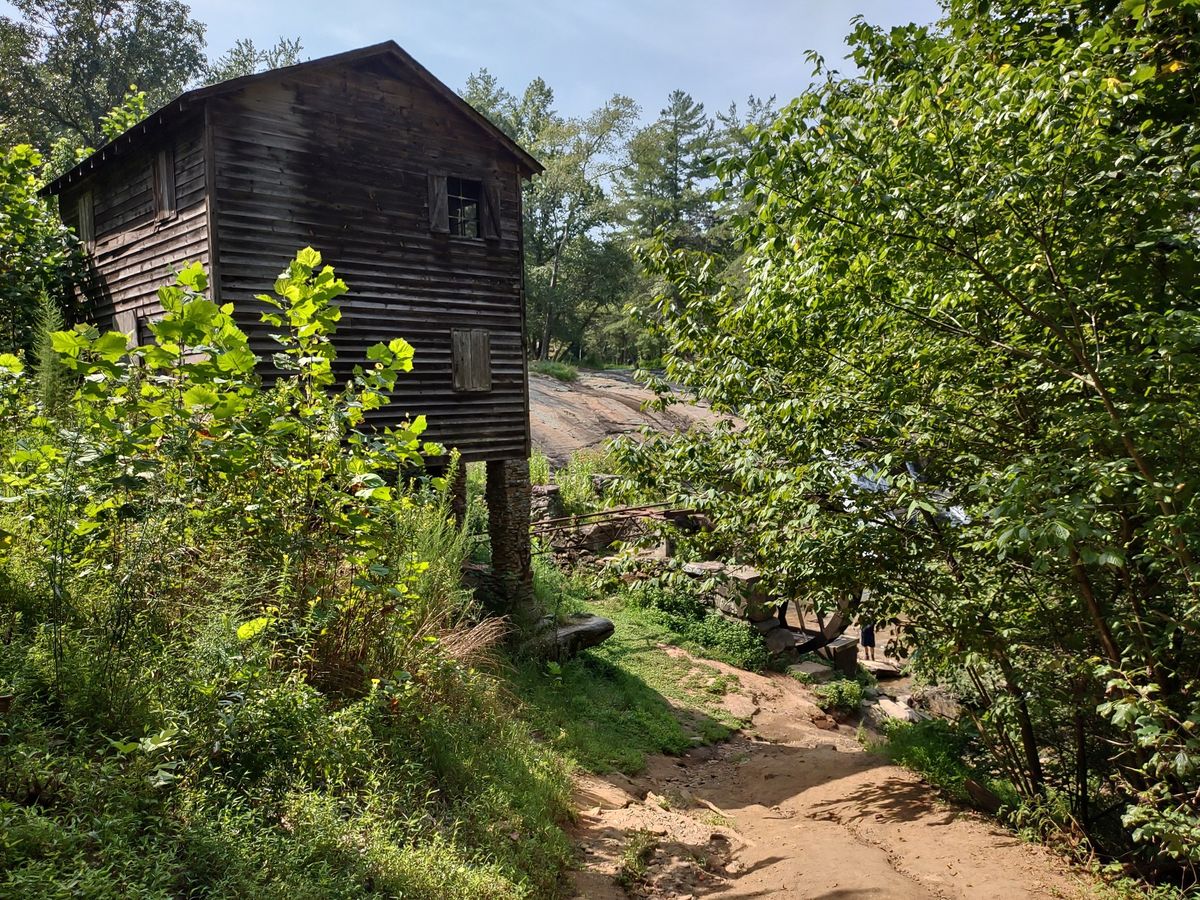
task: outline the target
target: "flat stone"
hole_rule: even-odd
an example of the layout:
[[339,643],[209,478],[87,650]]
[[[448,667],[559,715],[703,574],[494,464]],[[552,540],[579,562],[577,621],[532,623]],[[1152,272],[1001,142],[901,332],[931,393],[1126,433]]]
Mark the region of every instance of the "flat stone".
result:
[[859,665],[880,679],[888,679],[900,677],[901,671],[898,665],[889,660],[878,660],[859,659]]
[[603,810],[612,810],[626,808],[636,802],[636,798],[620,786],[609,783],[606,779],[589,778],[576,787],[575,794],[576,805],[583,807],[590,807],[594,809],[593,815],[597,815]]
[[814,682],[824,682],[832,679],[833,671],[831,667],[812,660],[805,660],[787,667],[786,673],[794,676],[801,675]]
[[685,574],[698,578],[706,578],[721,575],[725,570],[725,564],[718,561],[704,561],[702,562],[693,562],[685,563],[682,568]]
[[585,649],[598,645],[611,636],[615,630],[614,623],[609,619],[591,614],[583,614],[571,618],[557,628],[554,640],[557,658],[561,660],[569,659]]
[[753,567],[748,565],[740,565],[726,569],[726,573],[729,578],[740,583],[752,585],[757,584],[762,578],[760,571]]
[[921,718],[917,711],[904,704],[882,696],[878,701],[878,708],[887,717],[901,721],[917,723]]

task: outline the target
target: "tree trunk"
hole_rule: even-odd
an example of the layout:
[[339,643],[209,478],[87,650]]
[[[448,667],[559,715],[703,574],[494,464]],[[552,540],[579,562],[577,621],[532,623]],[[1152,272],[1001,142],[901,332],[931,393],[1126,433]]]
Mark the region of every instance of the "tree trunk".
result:
[[[1090,831],[1089,823],[1088,768],[1086,752],[1086,726],[1081,708],[1077,708],[1074,717],[1076,745],[1076,793],[1075,814],[1086,836]],[[1081,704],[1084,698],[1080,696],[1076,704]]]
[[998,661],[1005,680],[1006,689],[1016,702],[1018,722],[1026,764],[1032,789],[1037,795],[1044,792],[1044,777],[1035,732],[1024,693],[1021,689],[1014,669],[1004,652],[999,652]]

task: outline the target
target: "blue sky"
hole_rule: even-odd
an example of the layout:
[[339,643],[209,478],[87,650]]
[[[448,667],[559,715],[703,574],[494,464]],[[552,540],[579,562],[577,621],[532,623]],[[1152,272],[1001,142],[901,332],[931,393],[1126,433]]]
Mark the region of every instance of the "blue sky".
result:
[[[627,94],[640,104],[645,119],[654,118],[671,89],[685,89],[713,112],[753,94],[787,100],[805,88],[812,71],[805,52],[816,49],[832,65],[847,71],[845,37],[856,14],[883,27],[910,22],[930,23],[939,16],[936,0],[559,0],[274,0],[191,0],[193,15],[208,26],[209,53],[219,54],[243,36],[268,46],[281,36],[302,38],[305,59],[394,39],[453,89],[461,89],[468,74],[485,66],[513,93],[540,74],[555,91],[561,113],[581,116],[615,93]],[[10,3],[0,0],[0,13],[12,14]]]
[[938,15],[937,0],[691,0],[577,0],[573,2],[514,0],[343,0],[335,4],[310,0],[192,0],[193,15],[207,24],[210,51],[219,52],[243,36],[268,45],[281,35],[302,37],[305,57],[315,57],[393,38],[449,86],[460,90],[469,73],[485,66],[510,90],[517,91],[540,74],[555,91],[561,113],[583,114],[617,91],[632,96],[652,119],[673,88],[683,88],[713,111],[752,94],[789,99],[805,87],[812,69],[804,52],[816,49],[832,63],[846,55],[844,39],[856,14],[880,25],[934,21]]

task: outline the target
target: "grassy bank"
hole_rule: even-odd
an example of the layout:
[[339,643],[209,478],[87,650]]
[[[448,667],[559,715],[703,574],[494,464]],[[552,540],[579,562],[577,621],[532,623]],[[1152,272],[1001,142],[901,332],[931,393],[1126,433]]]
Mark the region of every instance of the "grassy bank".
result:
[[[574,763],[593,772],[639,772],[650,753],[678,754],[694,746],[725,738],[744,723],[723,709],[721,698],[738,687],[736,679],[705,663],[670,655],[665,648],[673,644],[712,658],[731,657],[717,640],[706,646],[684,637],[689,625],[703,626],[704,619],[683,621],[647,604],[640,588],[601,587],[594,579],[562,573],[549,561],[541,558],[537,567],[537,586],[543,601],[565,613],[585,608],[614,620],[616,634],[603,644],[562,665],[527,662],[516,667],[513,688],[524,702],[524,715],[548,745]],[[728,623],[739,636],[727,642],[732,645],[741,644],[741,630],[737,623]],[[716,635],[716,628],[691,635]]]

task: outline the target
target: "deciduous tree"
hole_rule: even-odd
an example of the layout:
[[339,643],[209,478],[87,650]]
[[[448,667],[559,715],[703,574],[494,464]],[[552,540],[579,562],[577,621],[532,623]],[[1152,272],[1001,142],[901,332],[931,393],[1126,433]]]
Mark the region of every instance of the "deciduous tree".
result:
[[67,134],[90,146],[101,144],[101,117],[121,102],[131,82],[144,88],[153,109],[177,95],[203,68],[204,26],[191,16],[189,7],[178,0],[13,0],[16,16],[0,16],[0,71],[5,71],[5,90],[0,96],[0,116],[17,134],[45,149],[58,136]]
[[661,245],[653,260],[670,287],[660,306],[671,374],[746,423],[693,440],[653,442],[636,451],[650,476],[718,515],[720,535],[739,556],[769,571],[782,591],[828,601],[871,586],[870,615],[905,619],[917,666],[933,677],[961,679],[992,763],[1034,804],[1046,797],[1070,802],[1072,821],[1105,853],[1125,851],[1099,821],[1119,808],[1128,835],[1157,866],[1200,864],[1200,591],[1195,554],[1200,551],[1200,327],[1196,282],[1200,136],[1196,108],[1200,13],[1193,3],[1071,0],[949,0],[941,26],[878,30],[859,22],[850,40],[861,75],[847,78],[821,68],[817,85],[788,106],[724,175],[743,188],[750,207],[737,226],[746,250],[747,283],[722,283],[710,257]]

